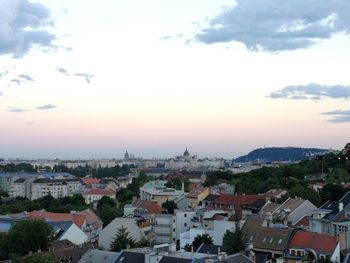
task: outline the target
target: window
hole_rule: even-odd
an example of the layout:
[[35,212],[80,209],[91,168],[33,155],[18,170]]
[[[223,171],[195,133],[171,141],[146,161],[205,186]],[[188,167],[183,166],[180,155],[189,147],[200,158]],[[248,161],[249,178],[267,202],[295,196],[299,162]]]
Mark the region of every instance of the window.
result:
[[301,256],[301,251],[299,250],[297,250],[297,256]]
[[184,226],[187,227],[187,223],[184,223]]
[[175,228],[173,228],[173,232],[175,232]]
[[249,241],[252,242],[254,238],[254,236],[250,236]]
[[184,217],[187,217],[187,214],[185,212]]
[[281,244],[283,240],[284,239],[279,239],[278,244]]
[[269,243],[272,243],[274,239],[273,236],[271,239],[270,237]]
[[267,237],[264,237],[263,241],[261,242],[265,243],[267,239]]
[[295,250],[291,249],[290,252],[291,255],[295,255],[295,253],[296,255]]
[[174,237],[173,239],[174,243],[176,240]]

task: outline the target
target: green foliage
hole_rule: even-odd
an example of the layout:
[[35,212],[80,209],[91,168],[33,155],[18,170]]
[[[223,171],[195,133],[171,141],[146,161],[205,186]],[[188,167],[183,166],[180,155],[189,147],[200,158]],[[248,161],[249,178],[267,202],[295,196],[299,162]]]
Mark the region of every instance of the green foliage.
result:
[[96,212],[102,221],[104,225],[105,226],[109,224],[114,218],[119,217],[123,215],[123,211],[117,208],[116,204],[114,200],[107,196],[103,196],[98,202]]
[[11,164],[0,165],[0,171],[5,172],[11,173],[14,172],[37,172],[37,167],[34,166],[30,164],[26,163],[21,163],[17,164],[9,163]]
[[118,229],[116,235],[114,239],[111,243],[110,246],[110,250],[113,251],[119,252],[124,249],[131,248],[133,248],[135,244],[135,240],[131,237],[130,238],[129,233],[126,228],[122,227]]
[[151,247],[153,247],[155,243],[155,241],[151,239],[144,237],[143,237],[133,245],[134,248]]
[[192,245],[191,244],[187,244],[184,246],[184,250],[188,252],[191,252],[192,248]]
[[[48,255],[32,255],[30,256],[24,257],[20,262],[19,260],[18,263],[51,263],[58,263],[57,261],[50,256]],[[16,260],[15,263],[17,263],[17,262]]]
[[225,250],[229,255],[243,251],[245,248],[245,243],[243,237],[242,231],[238,229],[234,232],[229,230],[228,229],[224,235],[223,240],[223,247]]
[[184,182],[184,188],[186,192],[190,183],[191,182],[187,179],[183,180],[183,181],[177,178],[175,178],[170,180],[164,185],[169,188],[173,188],[177,190],[181,190],[182,188],[182,182]]
[[123,188],[118,191],[116,196],[120,206],[124,206],[126,204],[131,202],[133,196],[139,197],[139,188],[149,181],[153,180],[154,179],[152,176],[148,176],[142,172],[141,172],[139,176],[138,177],[133,179],[132,183],[126,188]]
[[327,200],[336,201],[340,199],[346,192],[346,191],[341,185],[331,184],[326,184],[322,189],[320,192],[320,196],[321,196],[323,202],[326,202]]
[[30,211],[44,209],[50,212],[68,213],[73,210],[78,211],[84,210],[89,207],[85,202],[83,195],[77,194],[70,197],[58,198],[56,199],[49,195],[39,199],[33,200],[29,200],[25,198],[19,197],[12,201],[4,203],[4,202],[0,204],[0,214],[19,213],[25,211]]
[[[47,249],[53,233],[53,229],[45,221],[41,220],[25,220],[17,223],[13,226],[7,234],[2,234],[0,238],[1,256],[3,257],[7,257],[11,254],[17,254],[21,256],[26,255],[30,252],[35,252],[39,250],[39,249],[43,250]],[[6,256],[3,250],[5,248]]]
[[80,166],[73,168],[67,168],[66,166],[62,165],[56,165],[58,166],[54,166],[53,170],[57,172],[65,172],[70,173],[78,177],[83,177],[87,175],[91,175],[94,177],[100,178],[109,177],[118,177],[127,175],[130,173],[130,169],[132,166],[127,165],[123,165],[121,166],[117,165],[113,167],[100,167]]
[[213,244],[213,240],[212,240],[211,236],[210,236],[207,234],[201,234],[203,235],[198,235],[195,237],[193,242],[192,243],[193,250],[194,252],[198,250],[198,249],[201,245],[201,244],[205,243],[203,244]]
[[162,208],[166,209],[168,212],[168,214],[174,214],[174,210],[178,208],[175,202],[173,201],[168,201],[168,200],[162,204]]

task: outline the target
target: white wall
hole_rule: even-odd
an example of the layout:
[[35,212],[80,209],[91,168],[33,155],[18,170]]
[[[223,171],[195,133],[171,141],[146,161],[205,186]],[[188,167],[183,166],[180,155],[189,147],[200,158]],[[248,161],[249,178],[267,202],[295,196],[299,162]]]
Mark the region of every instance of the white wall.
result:
[[227,230],[234,231],[236,230],[235,223],[231,221],[219,221],[215,220],[214,223],[214,227],[213,244],[216,245],[222,245],[223,237]]
[[88,241],[88,236],[77,226],[73,223],[67,231],[61,236],[59,240],[64,240],[66,239],[77,245],[80,245]]
[[332,255],[331,257],[331,261],[333,262],[340,263],[340,244],[338,243],[335,250]]

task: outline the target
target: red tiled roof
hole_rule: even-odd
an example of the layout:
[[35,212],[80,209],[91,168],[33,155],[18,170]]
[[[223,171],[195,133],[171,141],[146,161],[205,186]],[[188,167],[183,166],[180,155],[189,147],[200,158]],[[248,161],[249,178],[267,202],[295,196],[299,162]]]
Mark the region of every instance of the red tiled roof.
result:
[[30,218],[35,219],[43,219],[50,222],[54,222],[71,221],[75,223],[79,228],[81,228],[86,220],[86,215],[82,215],[67,213],[54,213],[48,212],[44,210],[39,210],[41,211],[37,211],[27,212],[27,214]]
[[289,245],[290,249],[292,247],[297,247],[310,248],[316,251],[320,251],[327,254],[331,253],[335,250],[337,243],[336,237],[324,234],[315,233],[311,232],[299,231],[294,234],[294,235]]
[[88,185],[91,184],[96,184],[100,182],[100,180],[96,178],[83,178],[82,180],[84,184]]
[[199,188],[203,188],[201,184],[199,183],[190,183],[187,188],[189,191],[195,190],[195,189]]
[[88,194],[93,195],[103,195],[110,196],[115,195],[115,192],[109,189],[103,189],[93,188],[88,191]]
[[132,204],[134,207],[141,208],[146,210],[151,214],[160,214],[161,212],[161,208],[157,203],[157,202],[141,200],[137,200],[132,203]]
[[237,195],[221,194],[214,202],[214,203],[223,204],[227,204],[242,205],[251,204],[258,200],[259,199],[263,199],[266,197],[262,195]]

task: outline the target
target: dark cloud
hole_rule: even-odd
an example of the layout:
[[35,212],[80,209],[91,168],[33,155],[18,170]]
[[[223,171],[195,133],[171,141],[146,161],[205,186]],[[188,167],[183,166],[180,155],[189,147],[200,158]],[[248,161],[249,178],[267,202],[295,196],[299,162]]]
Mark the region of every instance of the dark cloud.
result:
[[53,109],[58,107],[56,106],[51,104],[48,104],[44,105],[36,107],[36,109],[43,110],[48,110]]
[[317,43],[317,41],[331,38],[333,34],[338,33],[350,34],[350,21],[349,17],[350,9],[350,1],[346,0],[329,0],[325,1],[313,0],[295,0],[291,1],[271,0],[236,0],[236,5],[226,9],[216,17],[209,21],[209,26],[201,29],[201,31],[195,35],[195,39],[206,44],[235,41],[242,42],[248,49],[253,50],[279,51],[306,48]]
[[94,75],[87,73],[71,73],[67,70],[66,69],[61,67],[57,67],[57,70],[58,72],[63,74],[67,76],[70,76],[83,77],[87,83],[91,83],[91,81],[94,76]]
[[16,107],[14,107],[11,106],[7,108],[8,113],[9,112],[16,113],[22,113],[27,112],[30,110]]
[[336,111],[325,112],[320,114],[325,115],[332,116],[332,119],[329,119],[328,122],[339,123],[350,122],[350,110],[334,110]]
[[20,57],[27,53],[33,46],[46,47],[53,48],[52,41],[57,38],[45,28],[53,25],[50,15],[50,11],[45,6],[40,3],[33,3],[26,0],[18,0],[14,1],[1,1],[0,8],[0,54],[11,54],[15,57]]
[[346,99],[350,98],[350,86],[338,85],[323,85],[313,83],[306,85],[294,85],[288,86],[280,90],[275,91],[270,94],[269,97],[274,99],[279,98],[286,99],[290,99],[307,100],[305,99],[319,100],[323,97],[326,97],[336,99]]

